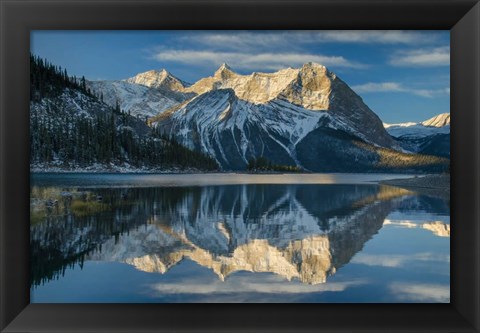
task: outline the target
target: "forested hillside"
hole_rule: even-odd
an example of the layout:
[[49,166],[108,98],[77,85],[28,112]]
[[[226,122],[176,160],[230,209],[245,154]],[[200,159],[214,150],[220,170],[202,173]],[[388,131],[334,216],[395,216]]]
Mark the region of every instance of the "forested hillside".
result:
[[66,70],[49,63],[41,58],[31,55],[30,60],[31,69],[30,76],[31,91],[30,102],[30,155],[32,167],[44,168],[55,167],[67,169],[94,167],[101,169],[117,166],[158,170],[172,168],[194,168],[202,170],[216,170],[218,166],[214,160],[204,154],[190,150],[146,125],[144,119],[140,119],[122,111],[119,106],[113,107],[103,103],[103,95],[96,96],[86,87],[85,78],[70,77]]

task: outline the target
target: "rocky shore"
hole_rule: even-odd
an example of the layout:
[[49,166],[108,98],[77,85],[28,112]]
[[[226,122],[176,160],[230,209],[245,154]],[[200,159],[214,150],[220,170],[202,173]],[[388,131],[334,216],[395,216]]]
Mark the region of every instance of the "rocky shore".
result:
[[415,176],[417,177],[402,179],[394,179],[390,180],[380,181],[381,184],[395,186],[405,188],[416,192],[422,194],[429,195],[441,198],[446,200],[450,200],[450,174],[437,174],[438,175]]

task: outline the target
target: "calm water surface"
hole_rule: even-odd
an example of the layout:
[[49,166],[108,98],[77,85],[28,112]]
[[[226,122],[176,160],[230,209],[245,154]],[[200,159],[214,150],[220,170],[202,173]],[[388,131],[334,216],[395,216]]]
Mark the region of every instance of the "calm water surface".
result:
[[395,187],[377,185],[377,180],[406,177],[397,175],[357,174],[256,175],[219,174],[192,175],[37,174],[33,174],[31,181],[31,302],[346,302],[450,302],[450,210],[448,201]]

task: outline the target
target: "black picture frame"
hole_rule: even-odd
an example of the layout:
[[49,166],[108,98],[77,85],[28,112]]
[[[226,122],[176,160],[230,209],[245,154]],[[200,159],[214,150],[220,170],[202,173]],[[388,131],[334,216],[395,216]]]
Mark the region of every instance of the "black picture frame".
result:
[[[480,332],[479,305],[479,269],[480,143],[480,4],[475,0],[401,0],[379,1],[372,0],[278,1],[201,1],[101,0],[97,1],[55,0],[0,0],[1,43],[0,98],[0,229],[1,233],[0,266],[0,328],[2,332],[167,332],[187,331],[210,332],[327,332],[331,331],[346,332]],[[37,29],[87,30],[214,29],[446,29],[451,31],[451,177],[451,217],[452,223],[451,246],[451,304],[181,304],[29,304],[29,144],[28,135],[29,113],[29,31]]]

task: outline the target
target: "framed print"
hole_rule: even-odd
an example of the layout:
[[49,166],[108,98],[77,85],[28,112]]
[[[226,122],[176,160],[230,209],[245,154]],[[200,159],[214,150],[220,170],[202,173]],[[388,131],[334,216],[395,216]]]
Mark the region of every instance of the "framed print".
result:
[[478,246],[480,26],[480,6],[477,1],[362,2],[181,2],[149,1],[140,3],[126,0],[117,2],[2,1],[1,140],[1,332],[42,331],[402,331],[475,332],[479,331]]

